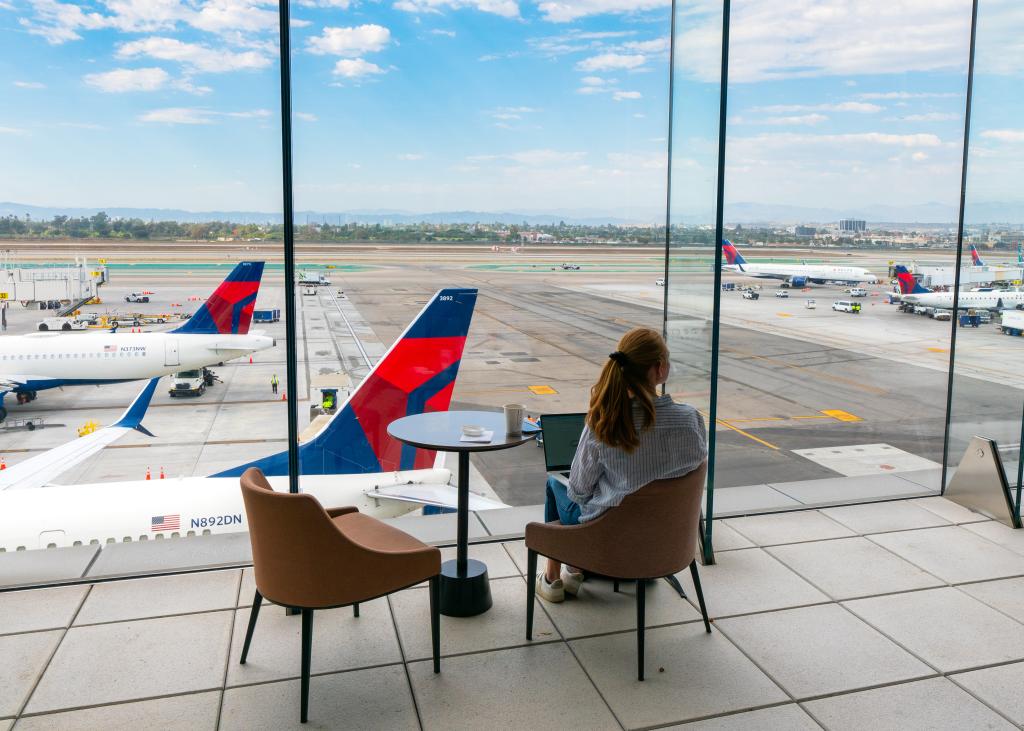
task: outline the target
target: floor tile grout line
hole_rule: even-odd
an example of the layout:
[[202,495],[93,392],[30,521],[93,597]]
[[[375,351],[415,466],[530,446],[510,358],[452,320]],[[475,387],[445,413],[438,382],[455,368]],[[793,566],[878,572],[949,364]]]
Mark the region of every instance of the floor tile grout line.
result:
[[694,724],[712,720],[723,719],[750,713],[791,706],[799,706],[798,702],[786,700],[777,702],[765,704],[747,708],[728,711],[720,713],[714,713],[687,719],[682,721],[673,721],[635,728],[629,731],[656,731],[667,728],[675,728],[682,724]]
[[[222,680],[222,686],[220,691],[216,719],[214,728],[219,731],[220,728],[227,686],[227,678],[231,661],[233,640],[234,636],[234,629],[240,609],[238,605],[241,598],[241,592],[244,575],[244,570],[238,570],[238,579],[235,591],[235,609],[232,613],[232,619],[229,627],[227,649]],[[252,610],[250,605],[250,614]]]
[[74,621],[77,617],[87,600],[92,590],[92,585],[88,585],[88,589],[83,595],[79,603],[65,627],[53,649],[31,687],[19,709],[15,716],[16,721],[21,718],[38,688],[68,633],[74,625]]
[[[980,703],[994,712],[998,715],[1019,728],[1021,727],[1021,723],[1013,719],[994,705],[977,694],[971,689],[965,686],[951,675],[944,677],[952,683]],[[960,675],[965,673],[956,673]]]
[[742,647],[720,626],[716,624],[715,628],[722,636],[727,641],[761,673],[787,696],[791,702],[796,702],[796,698],[792,692],[773,676]]
[[211,693],[215,693],[220,690],[216,685],[210,687],[172,693],[117,700],[107,702],[64,707],[20,715],[19,720],[35,718],[115,706],[121,706],[139,703]]
[[[569,642],[540,598],[535,596],[534,601],[544,614],[559,637],[558,641],[563,644],[577,663],[584,675],[608,710],[612,717],[621,729],[625,729],[625,725],[613,708],[579,658]],[[536,581],[536,577],[527,577],[524,572],[522,576],[524,583],[531,581]],[[534,644],[531,639],[529,646]],[[542,558],[538,553],[538,559]]]
[[958,585],[949,587],[960,592],[970,599],[976,601],[1004,616],[1014,622],[1018,624],[1024,625],[1024,619],[1019,618],[982,599],[971,594],[963,589],[961,585]]
[[391,596],[386,594],[385,598],[389,615],[391,619],[393,628],[401,659],[401,664],[403,669],[418,725],[421,731],[424,731],[424,726],[417,699],[415,688],[412,682],[401,634],[399,630],[397,620],[391,601]]
[[[851,535],[843,536],[832,536],[816,539],[812,539],[792,542],[794,543],[815,542],[819,540],[831,540],[839,538],[848,538],[854,535],[859,535],[859,532],[843,524],[837,520],[823,513],[821,508],[817,508],[813,512],[832,524],[836,527],[845,531],[850,531]],[[753,542],[763,548],[773,544],[761,544],[734,524],[729,525],[743,537]],[[801,511],[803,515],[807,515],[812,514],[812,511]],[[755,519],[762,516],[746,516],[751,519]],[[738,521],[743,519],[734,519]]]

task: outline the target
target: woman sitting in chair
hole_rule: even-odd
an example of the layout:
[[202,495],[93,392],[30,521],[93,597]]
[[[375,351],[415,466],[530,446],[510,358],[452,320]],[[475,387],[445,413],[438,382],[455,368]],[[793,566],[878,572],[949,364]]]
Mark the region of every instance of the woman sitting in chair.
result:
[[[692,406],[674,403],[669,395],[658,395],[658,386],[666,382],[669,372],[669,351],[661,334],[649,328],[635,328],[624,335],[602,369],[599,379],[591,390],[590,406],[567,482],[550,477],[546,489],[545,521],[571,525],[586,522],[619,505],[624,498],[654,480],[683,476],[700,466],[707,457],[706,432],[702,417]],[[565,593],[577,595],[583,579],[582,573],[549,558],[546,571],[536,577],[537,593],[549,602],[563,602]]]

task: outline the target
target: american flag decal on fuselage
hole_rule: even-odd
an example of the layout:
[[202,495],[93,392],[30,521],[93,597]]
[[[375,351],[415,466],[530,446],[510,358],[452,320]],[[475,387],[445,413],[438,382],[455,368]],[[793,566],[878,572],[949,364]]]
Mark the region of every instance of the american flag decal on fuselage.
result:
[[151,519],[151,531],[156,532],[180,529],[180,514],[153,516]]

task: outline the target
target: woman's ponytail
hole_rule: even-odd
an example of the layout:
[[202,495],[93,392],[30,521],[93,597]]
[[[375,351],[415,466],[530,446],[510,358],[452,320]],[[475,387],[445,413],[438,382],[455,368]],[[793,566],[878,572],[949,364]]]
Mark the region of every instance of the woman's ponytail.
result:
[[650,382],[650,368],[668,360],[668,351],[660,332],[647,328],[637,328],[630,331],[621,339],[615,352],[611,353],[592,389],[587,423],[595,437],[602,443],[631,452],[639,446],[639,437],[633,419],[631,398],[635,398],[642,409],[644,418],[642,429],[650,428],[655,421],[654,388]]

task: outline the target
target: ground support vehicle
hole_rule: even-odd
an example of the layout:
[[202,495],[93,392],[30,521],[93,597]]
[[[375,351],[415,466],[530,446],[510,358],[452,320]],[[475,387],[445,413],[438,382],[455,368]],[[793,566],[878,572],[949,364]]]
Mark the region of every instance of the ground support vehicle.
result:
[[274,308],[272,309],[258,309],[253,311],[253,322],[259,322],[270,323],[280,321],[281,313],[280,308]]
[[205,367],[200,369],[193,369],[176,373],[171,375],[172,385],[168,392],[171,397],[188,395],[197,396],[203,395],[207,387],[220,380],[213,371]]
[[816,301],[813,299],[806,299],[804,305],[805,309],[816,309]]
[[789,290],[781,289],[775,292],[775,298],[790,298]]
[[151,298],[143,293],[139,292],[132,292],[125,297],[125,302],[134,303],[149,303]]
[[747,290],[742,293],[742,299],[755,300],[759,299],[760,294],[752,290]]
[[88,321],[75,318],[53,317],[49,317],[43,319],[38,326],[38,331],[61,331],[84,330],[88,328]]
[[851,313],[852,314],[859,314],[861,310],[861,306],[860,303],[846,300],[833,302],[832,308],[834,311]]

